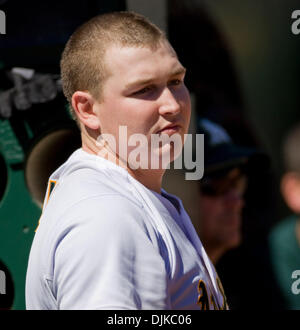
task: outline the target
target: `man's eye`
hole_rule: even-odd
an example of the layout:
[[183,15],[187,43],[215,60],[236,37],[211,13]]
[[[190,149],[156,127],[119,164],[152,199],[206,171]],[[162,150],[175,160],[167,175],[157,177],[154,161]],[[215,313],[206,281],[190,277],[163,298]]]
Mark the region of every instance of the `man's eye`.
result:
[[133,93],[133,95],[139,95],[144,94],[152,90],[152,88],[150,87],[145,87]]
[[171,81],[170,84],[171,85],[176,86],[181,84],[182,82],[183,81],[179,79],[175,79]]

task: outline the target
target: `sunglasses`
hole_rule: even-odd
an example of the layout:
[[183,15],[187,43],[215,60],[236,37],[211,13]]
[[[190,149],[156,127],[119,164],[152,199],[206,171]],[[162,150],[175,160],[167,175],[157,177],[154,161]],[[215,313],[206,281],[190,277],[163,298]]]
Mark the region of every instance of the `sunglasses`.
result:
[[220,196],[225,195],[232,190],[238,190],[243,194],[245,191],[247,183],[247,178],[244,172],[238,168],[234,168],[236,169],[231,170],[224,174],[220,175],[216,175],[208,177],[204,177],[200,182],[200,190],[202,194],[210,196]]

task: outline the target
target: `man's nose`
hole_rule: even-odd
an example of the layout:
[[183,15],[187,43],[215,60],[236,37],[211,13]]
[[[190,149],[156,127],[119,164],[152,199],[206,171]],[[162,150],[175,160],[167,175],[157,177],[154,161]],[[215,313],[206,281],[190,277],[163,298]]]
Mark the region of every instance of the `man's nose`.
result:
[[225,198],[224,200],[227,207],[230,208],[234,208],[241,209],[243,208],[245,203],[243,193],[242,195],[239,191],[233,190],[231,190],[226,193]]
[[180,105],[176,97],[168,87],[165,87],[163,91],[160,96],[160,104],[159,111],[161,115],[175,115],[179,113],[180,111]]

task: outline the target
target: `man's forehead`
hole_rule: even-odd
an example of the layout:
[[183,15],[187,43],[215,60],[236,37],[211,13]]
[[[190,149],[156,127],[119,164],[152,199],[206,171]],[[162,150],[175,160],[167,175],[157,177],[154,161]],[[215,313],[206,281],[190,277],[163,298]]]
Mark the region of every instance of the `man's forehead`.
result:
[[[179,62],[176,53],[173,49],[168,43],[164,42],[158,44],[153,47],[145,45],[146,46],[123,46],[119,44],[114,44],[108,47],[105,53],[105,63],[109,66],[112,71],[117,67],[124,67],[124,69],[128,69],[136,67],[136,64],[151,60],[155,61],[156,57],[165,56],[172,58],[175,62]],[[127,67],[123,64],[126,63]]]
[[[129,79],[125,86],[125,88],[129,88],[140,85],[144,85],[154,83],[157,77],[157,76],[150,73],[148,74],[144,73],[139,76]],[[185,74],[186,70],[183,66],[177,65],[169,69],[168,76],[172,77],[173,76],[177,76]]]
[[186,69],[182,66],[178,59],[176,54],[168,43],[163,43],[153,50],[149,47],[139,47],[114,45],[109,49],[107,51],[105,61],[105,65],[108,72],[108,76],[113,77],[118,77],[119,82],[121,82],[125,88],[130,88],[139,85],[150,83],[155,80],[164,75],[173,76],[181,74],[184,74]]

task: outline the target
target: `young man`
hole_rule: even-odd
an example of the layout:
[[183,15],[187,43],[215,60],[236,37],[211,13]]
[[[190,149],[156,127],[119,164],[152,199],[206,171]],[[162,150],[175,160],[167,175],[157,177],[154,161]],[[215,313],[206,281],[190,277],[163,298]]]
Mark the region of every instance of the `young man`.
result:
[[[182,147],[184,135],[188,129],[190,117],[190,98],[184,83],[185,70],[165,36],[159,29],[142,16],[128,12],[117,12],[96,17],[78,28],[70,38],[62,55],[61,66],[63,89],[81,130],[82,148],[74,152],[65,164],[55,171],[50,177],[42,214],[30,254],[26,283],[26,304],[29,309],[226,309],[227,305],[220,281],[180,200],[160,188],[165,166],[151,167],[153,158],[158,157],[161,162],[168,153],[171,162],[179,153],[172,143],[161,143],[152,147],[152,136],[179,137]],[[141,138],[139,158],[143,158],[143,165],[135,166],[133,142],[137,135]],[[120,128],[126,128],[126,134],[120,134]]]

